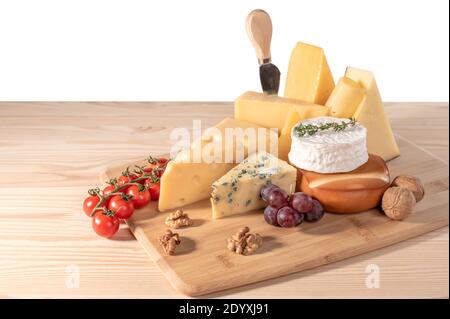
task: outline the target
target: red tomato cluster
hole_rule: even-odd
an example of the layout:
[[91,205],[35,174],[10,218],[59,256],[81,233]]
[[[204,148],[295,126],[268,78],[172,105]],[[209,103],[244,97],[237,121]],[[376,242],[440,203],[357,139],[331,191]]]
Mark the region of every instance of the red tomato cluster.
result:
[[121,176],[110,180],[108,184],[101,192],[99,188],[88,190],[89,195],[84,201],[83,206],[83,210],[87,216],[92,217],[92,226],[95,232],[100,236],[110,238],[119,230],[120,219],[127,219],[132,216],[135,209],[143,208],[153,200],[159,200],[160,179],[168,162],[167,158],[154,158],[150,156],[148,159],[148,165],[142,167],[138,166],[131,172],[129,168],[124,171]]

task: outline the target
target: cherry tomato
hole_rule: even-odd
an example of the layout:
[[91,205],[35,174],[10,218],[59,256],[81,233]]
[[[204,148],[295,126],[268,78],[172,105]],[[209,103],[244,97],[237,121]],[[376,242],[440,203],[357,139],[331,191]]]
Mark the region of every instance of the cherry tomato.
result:
[[115,188],[115,186],[113,185],[107,185],[103,190],[103,192],[104,196],[105,196],[112,192]]
[[165,164],[168,160],[169,159],[163,158],[151,158],[151,163],[150,161],[148,165],[149,167],[151,166],[155,167],[156,166],[160,166]]
[[143,207],[147,205],[151,200],[151,196],[148,190],[146,189],[140,191],[138,186],[137,185],[133,185],[129,187],[127,191],[127,195],[132,197],[132,200],[134,207],[138,209]]
[[148,166],[144,168],[144,172],[149,173],[151,173],[154,168],[156,168],[156,165],[152,164],[149,164]]
[[159,178],[163,175],[164,171],[164,169],[159,167],[149,168],[148,167],[144,169],[145,172],[149,174],[154,174],[154,176]]
[[[128,183],[137,178],[138,178],[137,175],[133,174],[132,174],[128,176],[121,175],[117,180],[117,182],[119,186],[123,186],[123,185]],[[126,187],[122,189],[121,188],[120,192],[125,193],[126,193],[127,189],[127,187]]]
[[156,158],[158,159],[153,159],[153,162],[149,163],[145,169],[143,170],[147,173],[151,173],[155,168],[156,170],[156,175],[157,177],[161,177],[164,171],[165,167],[165,163],[167,163],[168,159],[164,158]]
[[134,210],[134,206],[132,200],[123,198],[121,195],[114,195],[110,200],[108,207],[108,209],[114,212],[116,217],[120,219],[127,219],[133,214]]
[[[114,185],[107,185],[103,190],[103,194],[106,198],[104,205],[106,207],[108,207],[111,196],[108,197],[108,195],[117,187]],[[125,192],[122,190],[118,191],[116,192]]]
[[92,226],[94,230],[99,236],[109,238],[107,237],[111,237],[118,231],[120,224],[119,219],[115,216],[114,215],[106,214],[102,212],[96,212],[92,220]]
[[152,183],[151,181],[147,180],[146,183],[146,187],[147,187],[150,194],[152,200],[159,200],[160,188],[160,183]]
[[127,176],[121,175],[117,180],[118,185],[121,186],[125,184],[130,182],[130,180],[131,180],[129,176]]
[[157,159],[160,165],[166,164],[165,163],[169,160],[167,158],[159,158]]
[[[90,216],[94,207],[98,204],[100,200],[99,196],[95,195],[90,195],[84,200],[83,205],[83,210],[87,216],[91,217]],[[105,207],[106,205],[104,202],[101,206],[101,207]]]
[[129,177],[130,181],[132,181],[138,178],[139,176],[138,175],[133,173],[134,174],[130,174]]

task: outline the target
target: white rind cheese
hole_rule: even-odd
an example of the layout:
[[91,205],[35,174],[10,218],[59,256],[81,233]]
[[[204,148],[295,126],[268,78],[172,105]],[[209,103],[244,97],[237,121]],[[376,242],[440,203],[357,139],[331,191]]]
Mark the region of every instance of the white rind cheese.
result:
[[318,132],[313,135],[298,136],[295,129],[300,125],[319,125],[327,123],[335,123],[350,122],[350,119],[342,119],[330,117],[320,117],[302,121],[293,127],[291,134],[292,141],[291,148],[289,155],[289,162],[299,168],[320,173],[339,173],[352,171],[368,161],[368,155],[366,143],[366,139],[367,131],[365,127],[358,123],[348,126],[343,131],[336,131],[332,128]]
[[295,191],[297,171],[294,167],[272,155],[264,152],[260,152],[250,156],[232,169],[226,174],[212,184],[211,202],[212,208],[213,218],[216,219],[226,216],[251,211],[265,207],[267,203],[261,199],[260,194],[262,187],[270,183],[274,184],[285,190],[286,192],[291,193]]

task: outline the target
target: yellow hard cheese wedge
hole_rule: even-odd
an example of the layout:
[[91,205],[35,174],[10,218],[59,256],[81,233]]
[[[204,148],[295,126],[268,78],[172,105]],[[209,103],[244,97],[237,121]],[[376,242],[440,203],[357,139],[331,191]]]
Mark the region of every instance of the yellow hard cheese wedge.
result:
[[169,209],[181,207],[201,200],[209,197],[211,190],[211,183],[236,165],[232,163],[198,163],[180,162],[176,159],[169,162],[161,179],[161,187],[158,208],[161,212]]
[[[227,118],[215,126],[216,130],[207,130],[203,135],[201,139],[193,143],[190,149],[180,152],[173,160],[169,162],[161,179],[161,183],[160,196],[157,208],[161,211],[184,206],[209,197],[211,192],[211,184],[225,174],[239,162],[243,160],[247,155],[259,151],[261,146],[265,150],[270,151],[278,137],[276,133],[255,124]],[[236,129],[242,129],[244,134],[237,134],[232,137],[232,141],[230,144],[225,137],[227,128]],[[215,152],[216,141],[220,141],[219,145],[221,149],[216,153],[222,156],[221,161],[216,161],[214,156],[208,156]],[[225,155],[231,151],[230,163],[226,161]],[[204,152],[201,156],[196,156],[199,150]],[[238,147],[244,150],[237,153]],[[258,136],[258,132],[264,132],[266,133]],[[265,140],[260,140],[259,136],[263,137]]]
[[345,76],[358,83],[365,88],[366,93],[360,104],[353,115],[356,120],[367,128],[367,144],[368,152],[374,154],[378,155],[386,161],[394,158],[400,155],[400,152],[396,142],[388,119],[385,113],[381,97],[374,77],[371,72],[351,67],[348,67],[346,71]]
[[322,48],[304,43],[298,42],[291,55],[284,94],[285,98],[291,98],[301,100],[306,102],[324,105],[335,86],[332,74],[330,70]]
[[329,97],[325,105],[330,108],[330,115],[334,117],[345,118],[352,118],[357,108],[360,104],[365,95],[366,90],[358,83],[347,77],[342,77],[338,82],[336,86]]
[[290,149],[292,140],[291,137],[291,133],[292,127],[303,119],[305,119],[296,109],[292,108],[285,119],[285,123],[281,132],[281,134],[278,140],[278,157],[283,160],[288,161],[288,156]]
[[250,156],[232,169],[225,175],[213,183],[211,196],[212,214],[213,218],[216,219],[235,214],[251,211],[265,207],[267,203],[261,199],[260,194],[261,188],[270,183],[274,184],[285,190],[286,192],[291,193],[295,191],[296,184],[297,170],[292,166],[270,154],[264,152],[260,152]]
[[248,91],[237,98],[235,102],[235,119],[251,122],[267,128],[277,128],[279,136],[285,125],[287,116],[292,109],[295,109],[300,115],[302,119],[312,118],[313,117],[324,116],[328,114],[328,108],[324,106],[281,97],[274,95],[266,95],[266,94]]

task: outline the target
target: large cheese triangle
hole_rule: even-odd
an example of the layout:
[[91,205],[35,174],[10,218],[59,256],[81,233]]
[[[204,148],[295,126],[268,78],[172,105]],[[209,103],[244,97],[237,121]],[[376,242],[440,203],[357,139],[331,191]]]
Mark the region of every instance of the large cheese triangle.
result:
[[324,105],[335,86],[332,74],[330,70],[322,48],[304,43],[298,42],[291,55],[287,76],[284,94],[285,98],[291,98],[301,100],[306,102]]
[[[278,136],[275,132],[252,123],[227,118],[215,126],[215,130],[208,130],[203,134],[201,139],[192,143],[191,148],[178,153],[174,160],[169,162],[164,173],[161,178],[161,186],[158,207],[161,211],[184,206],[209,197],[211,192],[211,187],[212,183],[228,172],[232,168],[245,157],[257,151],[265,150],[277,154],[277,149],[270,150],[276,143]],[[221,150],[216,153],[222,153],[222,162],[205,161],[205,158],[196,156],[196,150],[206,150],[205,154],[214,151],[214,141],[220,141]],[[226,139],[226,128],[242,128],[245,134],[233,136],[232,143],[225,143]],[[231,152],[231,161],[225,161],[225,154]],[[242,147],[243,152],[237,152],[237,146]],[[258,135],[258,132],[266,133]]]
[[353,115],[356,120],[367,128],[367,144],[368,152],[374,154],[381,156],[386,161],[392,159],[400,155],[400,152],[396,142],[388,119],[385,113],[383,103],[374,77],[371,72],[351,67],[346,68],[345,76],[358,83],[366,89],[366,94]]

